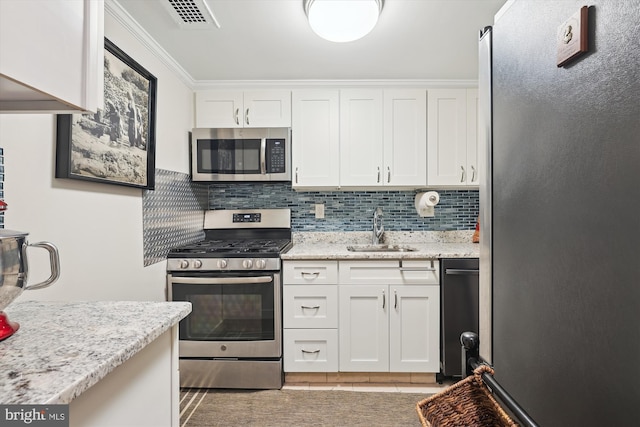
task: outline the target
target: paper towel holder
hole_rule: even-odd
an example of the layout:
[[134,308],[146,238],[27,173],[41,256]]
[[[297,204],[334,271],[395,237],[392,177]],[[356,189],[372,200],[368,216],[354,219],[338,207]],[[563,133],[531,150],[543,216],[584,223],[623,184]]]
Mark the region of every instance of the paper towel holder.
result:
[[435,216],[435,212],[434,208],[439,202],[439,194],[435,191],[430,191],[426,192],[421,192],[416,194],[415,199],[415,207],[417,212],[420,217],[431,217]]

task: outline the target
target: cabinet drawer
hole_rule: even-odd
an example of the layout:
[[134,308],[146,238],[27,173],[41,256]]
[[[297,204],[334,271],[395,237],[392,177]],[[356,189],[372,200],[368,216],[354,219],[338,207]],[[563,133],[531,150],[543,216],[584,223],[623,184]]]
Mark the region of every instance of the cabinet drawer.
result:
[[338,316],[337,285],[308,285],[306,286],[285,286],[283,290],[283,322],[284,328],[337,328],[338,324]]
[[283,264],[283,282],[285,285],[294,284],[337,284],[338,276],[338,265],[337,261],[285,261]]
[[410,284],[430,284],[439,285],[439,262],[428,260],[389,260],[385,261],[339,261],[339,283],[342,284]]
[[338,372],[338,334],[337,329],[284,329],[284,352],[283,359],[285,372]]

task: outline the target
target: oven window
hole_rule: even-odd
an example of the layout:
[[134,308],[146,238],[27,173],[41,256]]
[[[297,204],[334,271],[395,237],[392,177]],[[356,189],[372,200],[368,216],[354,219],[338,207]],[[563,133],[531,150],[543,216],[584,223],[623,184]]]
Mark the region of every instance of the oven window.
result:
[[180,339],[184,340],[207,341],[242,341],[273,340],[275,335],[274,306],[274,286],[273,281],[266,284],[219,284],[195,285],[173,284],[173,299],[177,301],[188,301],[192,303],[192,312],[180,322]]
[[198,173],[224,174],[260,174],[260,153],[261,139],[200,139],[197,141],[198,159]]

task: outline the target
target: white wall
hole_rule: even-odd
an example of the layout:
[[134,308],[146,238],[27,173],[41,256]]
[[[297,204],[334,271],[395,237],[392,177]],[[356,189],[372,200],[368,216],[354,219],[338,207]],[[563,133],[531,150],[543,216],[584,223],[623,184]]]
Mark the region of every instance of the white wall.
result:
[[[0,147],[4,147],[5,165],[5,200],[9,206],[5,216],[5,228],[29,232],[29,242],[51,241],[59,248],[61,260],[61,278],[47,289],[24,292],[19,299],[58,300],[164,300],[165,274],[165,261],[145,268],[143,264],[142,190],[119,186],[55,178],[55,114],[0,115]],[[156,168],[188,173],[188,131],[192,128],[193,114],[193,91],[185,85],[128,31],[109,15],[105,13],[105,36],[145,68],[158,79],[156,135]],[[30,248],[29,253],[29,284],[48,278],[48,254],[44,249]]]

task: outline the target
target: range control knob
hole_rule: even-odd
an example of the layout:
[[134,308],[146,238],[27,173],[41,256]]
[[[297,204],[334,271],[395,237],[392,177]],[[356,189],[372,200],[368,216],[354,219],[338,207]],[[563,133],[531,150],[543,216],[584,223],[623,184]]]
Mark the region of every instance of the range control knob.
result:
[[242,263],[243,268],[247,269],[251,269],[253,266],[253,260],[249,259],[244,259]]
[[183,269],[187,269],[189,265],[189,262],[186,260],[180,260],[179,263],[179,268]]
[[218,268],[222,269],[226,268],[228,264],[226,259],[219,259],[217,262],[217,264]]
[[260,260],[256,260],[256,268],[259,269],[264,269],[266,266],[266,260],[264,259],[258,259]]
[[198,259],[197,259],[193,261],[192,266],[194,268],[198,269],[202,267],[202,261]]

